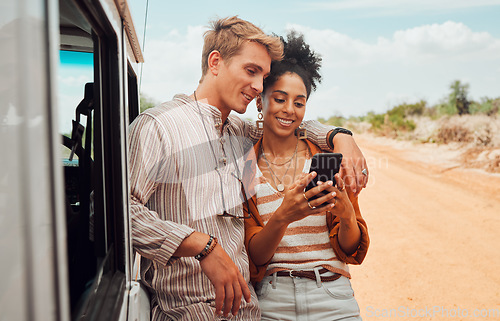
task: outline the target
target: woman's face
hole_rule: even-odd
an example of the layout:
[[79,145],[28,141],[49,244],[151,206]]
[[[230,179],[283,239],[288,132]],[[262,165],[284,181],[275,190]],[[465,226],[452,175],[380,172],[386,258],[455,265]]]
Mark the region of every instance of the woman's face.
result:
[[264,128],[266,132],[271,132],[278,136],[287,137],[294,134],[296,128],[300,126],[304,116],[307,97],[307,90],[301,77],[294,73],[285,73],[270,87],[267,88],[262,99],[262,110],[264,117]]

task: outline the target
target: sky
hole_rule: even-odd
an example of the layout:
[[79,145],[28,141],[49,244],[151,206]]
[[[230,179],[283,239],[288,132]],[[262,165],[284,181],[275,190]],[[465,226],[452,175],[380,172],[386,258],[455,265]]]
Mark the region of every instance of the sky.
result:
[[[144,50],[145,63],[142,67],[141,92],[159,102],[169,100],[177,93],[192,93],[201,77],[201,61],[202,35],[213,18],[236,15],[252,22],[268,33],[284,35],[291,29],[301,32],[313,50],[323,57],[322,82],[310,97],[306,114],[307,119],[327,118],[334,115],[348,116],[360,116],[372,111],[379,113],[401,103],[412,103],[424,99],[431,105],[437,104],[448,95],[450,85],[455,79],[470,84],[470,99],[479,100],[483,97],[500,98],[500,0],[357,0],[309,1],[179,1],[149,0]],[[128,0],[139,38],[143,43],[146,0]],[[243,117],[256,119],[256,108],[252,101]]]
[[[70,134],[72,129],[72,120],[75,119],[75,110],[78,105],[84,96],[84,85],[88,82],[93,82],[93,53],[77,52],[59,51],[59,55],[61,64],[58,70],[58,81],[59,85],[58,104],[60,107],[58,115],[59,119],[59,132],[63,134]],[[85,125],[86,117],[82,115],[80,122]]]

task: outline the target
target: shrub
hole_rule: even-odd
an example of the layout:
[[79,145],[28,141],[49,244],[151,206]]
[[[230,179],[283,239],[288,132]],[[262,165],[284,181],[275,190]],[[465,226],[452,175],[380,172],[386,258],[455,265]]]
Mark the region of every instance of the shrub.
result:
[[446,144],[452,142],[469,142],[473,141],[473,137],[468,129],[460,125],[454,124],[447,124],[438,129],[437,138],[438,142]]
[[366,117],[366,119],[371,125],[373,130],[380,130],[384,124],[385,115],[383,114],[376,114],[373,112],[369,112]]
[[471,102],[470,109],[470,113],[473,114],[485,114],[489,116],[492,116],[498,114],[500,109],[500,98],[494,99],[483,97],[480,102]]
[[336,116],[331,116],[328,120],[324,119],[326,118],[320,117],[317,119],[320,123],[333,126],[340,127],[344,126],[346,119],[342,116],[338,116],[334,115]]

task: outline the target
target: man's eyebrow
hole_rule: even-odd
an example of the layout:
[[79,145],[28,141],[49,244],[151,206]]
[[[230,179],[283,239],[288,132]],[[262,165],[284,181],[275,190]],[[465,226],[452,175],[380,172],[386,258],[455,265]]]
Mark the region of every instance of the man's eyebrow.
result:
[[255,63],[248,63],[247,67],[252,67],[256,68],[260,71],[262,72],[263,70],[263,68],[259,65]]

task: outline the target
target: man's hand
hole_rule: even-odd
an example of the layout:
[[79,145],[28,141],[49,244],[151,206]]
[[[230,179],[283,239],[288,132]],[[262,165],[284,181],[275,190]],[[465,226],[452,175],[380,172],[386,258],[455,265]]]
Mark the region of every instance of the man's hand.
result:
[[[235,264],[229,256],[218,243],[213,250],[204,258],[200,262],[201,268],[214,286],[216,297],[215,301],[216,309],[216,314],[220,316],[223,306],[224,308],[223,314],[226,318],[230,311],[234,315],[236,315],[240,307],[242,295],[248,303],[251,297],[251,293],[245,280]],[[173,255],[181,257],[194,256],[201,252],[206,245],[210,237],[209,235],[195,231],[191,235],[184,239]]]
[[236,315],[240,307],[242,296],[245,298],[246,302],[250,302],[251,297],[251,293],[245,280],[240,272],[232,260],[219,244],[217,245],[211,253],[200,262],[202,269],[214,286],[216,295],[215,303],[216,315],[220,315],[223,307],[223,314],[226,318],[230,312],[234,315]]
[[350,190],[357,196],[362,188],[366,187],[368,180],[369,173],[366,161],[361,151],[351,135],[339,133],[335,135],[333,141],[334,147],[333,152],[343,153],[343,158],[340,171],[341,176]]

